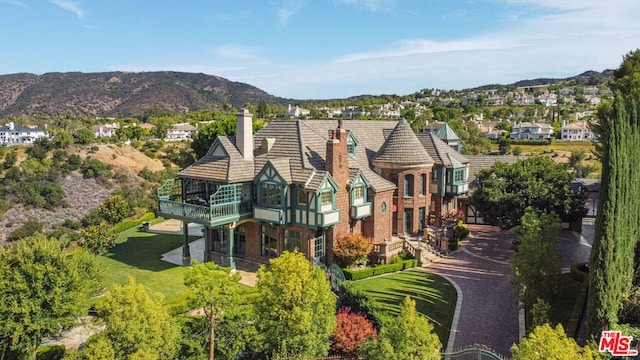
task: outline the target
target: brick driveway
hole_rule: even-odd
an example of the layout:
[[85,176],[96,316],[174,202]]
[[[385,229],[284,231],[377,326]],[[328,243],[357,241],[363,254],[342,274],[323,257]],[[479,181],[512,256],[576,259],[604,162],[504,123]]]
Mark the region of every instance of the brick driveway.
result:
[[454,335],[453,350],[476,344],[484,345],[504,356],[510,356],[510,346],[519,341],[518,301],[508,280],[512,272],[507,262],[511,253],[511,243],[515,235],[507,231],[501,231],[498,227],[469,225],[471,235],[463,242],[460,250],[455,252],[449,256],[427,266],[428,270],[446,277],[457,284],[462,293],[462,299],[457,327]]

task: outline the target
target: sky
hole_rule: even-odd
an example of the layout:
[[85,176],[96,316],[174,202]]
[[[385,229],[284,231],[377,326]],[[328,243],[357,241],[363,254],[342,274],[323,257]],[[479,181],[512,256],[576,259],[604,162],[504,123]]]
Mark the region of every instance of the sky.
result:
[[508,84],[520,80],[544,77],[570,77],[588,70],[602,71],[619,67],[624,55],[640,47],[640,0],[251,0],[0,0],[0,74],[64,72],[149,71],[177,71],[203,73],[253,85],[273,95],[293,99],[324,99],[387,94],[406,95],[425,89],[459,90],[489,84]]

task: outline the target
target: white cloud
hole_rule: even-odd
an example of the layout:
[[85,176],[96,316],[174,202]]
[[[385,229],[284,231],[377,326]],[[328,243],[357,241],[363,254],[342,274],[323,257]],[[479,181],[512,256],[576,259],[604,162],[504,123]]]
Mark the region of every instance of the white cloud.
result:
[[550,7],[540,12],[522,12],[526,18],[515,23],[508,29],[452,40],[436,40],[424,38],[398,40],[391,44],[383,44],[377,49],[367,52],[344,54],[333,61],[311,64],[284,64],[277,70],[250,66],[246,72],[230,72],[225,75],[235,80],[247,82],[275,95],[294,98],[344,97],[357,95],[390,93],[405,94],[425,88],[460,89],[495,83],[508,84],[519,80],[543,77],[568,77],[590,70],[601,71],[619,66],[623,55],[639,47],[640,27],[635,15],[640,13],[640,2],[627,0],[623,6],[588,0],[568,0],[557,5],[554,0],[505,0],[510,3]]
[[339,3],[350,5],[373,12],[392,12],[395,8],[397,0],[335,0]]
[[216,47],[216,54],[223,57],[227,58],[236,59],[257,59],[258,57],[257,53],[259,49],[255,47],[233,44],[224,44]]
[[278,19],[281,25],[285,25],[289,21],[290,17],[300,11],[304,4],[304,0],[285,0],[278,5],[275,11]]
[[26,4],[23,2],[19,0],[0,0],[0,2],[8,4],[13,5],[19,6],[26,7]]
[[85,15],[84,11],[81,7],[78,1],[68,0],[50,0],[50,2],[58,6],[63,9],[73,13],[74,14],[80,19],[84,19]]
[[243,19],[248,18],[251,14],[250,12],[246,11],[241,11],[243,12],[233,13],[220,13],[215,15],[215,17],[221,20],[227,21],[231,21]]

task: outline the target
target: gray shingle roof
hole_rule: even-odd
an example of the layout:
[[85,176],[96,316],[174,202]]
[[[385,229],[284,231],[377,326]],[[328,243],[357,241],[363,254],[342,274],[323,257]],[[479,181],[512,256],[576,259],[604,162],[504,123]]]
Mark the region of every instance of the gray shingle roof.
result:
[[450,156],[454,158],[459,162],[463,164],[469,163],[469,159],[459,153],[449,145],[442,140],[433,132],[425,132],[417,134],[417,137],[419,141],[434,161],[436,165],[450,168],[454,166],[450,158]]
[[[208,154],[179,173],[180,177],[207,179],[231,183],[252,181],[269,160],[287,183],[298,184],[311,191],[317,190],[327,173],[325,169],[326,145],[329,135],[329,131],[337,128],[338,120],[277,120],[271,122],[254,135],[254,160],[244,160],[235,145],[236,139],[232,136],[218,137],[214,142]],[[396,161],[401,155],[407,162],[416,163],[416,157],[421,163],[433,164],[434,160],[428,151],[429,139],[420,140],[405,121],[378,121],[344,120],[343,127],[357,139],[356,156],[348,156],[350,181],[359,169],[369,182],[372,190],[376,192],[394,189],[396,186],[376,173],[371,167],[371,162],[380,154]],[[456,152],[434,134],[435,141],[440,141],[433,147],[442,148],[441,154],[446,158],[449,153],[462,163],[468,162],[466,158]],[[268,152],[262,148],[262,141],[268,139],[272,146]],[[398,157],[392,157],[394,152],[398,152]],[[387,148],[381,151],[385,143]],[[214,153],[214,148],[219,150]]]
[[402,165],[433,165],[434,161],[424,148],[405,119],[401,119],[396,125],[392,132],[388,136],[380,149],[377,153],[373,160],[379,163],[390,163]]
[[481,170],[491,168],[495,163],[500,162],[510,164],[516,163],[519,159],[523,159],[527,157],[520,157],[512,155],[465,155],[470,161],[469,177],[468,179],[470,186],[474,186],[477,175]]

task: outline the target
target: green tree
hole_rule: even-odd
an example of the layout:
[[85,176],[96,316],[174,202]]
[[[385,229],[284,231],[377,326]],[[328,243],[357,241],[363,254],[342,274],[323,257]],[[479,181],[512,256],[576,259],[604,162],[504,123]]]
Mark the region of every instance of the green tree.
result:
[[442,347],[441,343],[437,336],[433,331],[433,325],[424,317],[417,312],[415,306],[415,301],[411,299],[407,296],[402,304],[400,314],[391,324],[382,327],[376,340],[371,340],[362,345],[362,352],[371,360],[403,359],[412,360],[417,360],[440,359],[441,357],[439,352]]
[[120,195],[113,195],[104,202],[99,206],[99,210],[105,220],[112,224],[116,224],[117,223],[125,218],[130,215],[131,211],[131,207],[127,201]]
[[509,154],[511,150],[511,140],[508,133],[503,133],[503,134],[498,140],[498,144],[500,153],[503,154]]
[[258,118],[262,118],[262,119],[266,118],[269,113],[269,106],[264,100],[260,100],[258,105],[257,108],[256,114]]
[[94,132],[87,128],[83,128],[76,130],[74,134],[75,143],[84,145],[92,143],[95,141],[95,137]]
[[76,317],[81,313],[86,301],[98,291],[100,272],[92,255],[81,249],[68,253],[63,249],[55,238],[47,238],[43,235],[37,235],[20,242],[0,247],[0,313],[0,358],[11,359],[35,358],[38,346],[44,337],[57,335],[76,324]]
[[272,356],[284,354],[297,354],[303,357],[313,357],[326,356],[330,346],[330,337],[336,325],[335,312],[336,299],[332,293],[330,285],[321,269],[312,266],[303,254],[296,252],[292,253],[285,251],[280,257],[270,260],[270,266],[261,266],[257,273],[258,281],[257,286],[258,298],[255,304],[255,310],[257,318],[256,324],[258,331],[263,337],[261,350],[268,356]]
[[511,348],[512,360],[587,360],[600,358],[588,347],[581,347],[571,338],[566,335],[562,325],[558,324],[555,329],[548,324],[536,327],[527,337],[523,339],[519,345],[515,345]]
[[532,306],[538,298],[546,302],[550,302],[556,293],[561,271],[561,259],[557,249],[561,227],[560,218],[554,213],[545,213],[539,214],[531,207],[527,207],[521,220],[521,224],[511,230],[518,235],[519,249],[512,255],[511,264],[514,274],[510,279],[518,295],[527,306]]
[[180,336],[179,328],[162,303],[162,296],[158,294],[151,294],[145,286],[136,283],[131,276],[127,283],[121,286],[113,284],[102,300],[96,304],[97,315],[105,322],[106,330],[98,336],[103,337],[112,348],[116,359],[132,359],[136,358],[157,359],[171,359],[177,353]]
[[200,158],[205,155],[213,142],[217,136],[227,136],[236,134],[236,117],[229,115],[227,116],[221,116],[216,118],[214,122],[201,126],[191,142],[191,146],[196,155],[196,158]]
[[602,167],[602,177],[595,228],[594,239],[590,260],[590,283],[588,303],[588,327],[590,335],[595,338],[604,330],[610,329],[617,321],[617,315],[623,300],[629,293],[634,279],[634,256],[638,263],[638,254],[634,252],[638,241],[640,210],[640,200],[637,195],[640,184],[640,130],[638,124],[639,118],[634,101],[630,101],[632,108],[627,112],[623,95],[617,92],[611,111],[606,111],[607,115],[601,119]]
[[14,149],[11,151],[5,156],[3,164],[4,169],[8,169],[12,167],[16,164],[17,160],[17,150]]
[[586,213],[585,201],[587,194],[583,191],[573,191],[572,184],[574,178],[563,165],[558,164],[549,158],[538,156],[519,160],[513,164],[497,162],[492,168],[481,170],[477,177],[479,186],[470,197],[470,203],[480,212],[487,223],[500,226],[507,229],[519,225],[525,209],[530,205],[539,213],[544,212],[548,213],[555,212],[564,221],[574,221],[583,217]]
[[[231,268],[222,267],[212,262],[201,264],[194,260],[193,268],[185,275],[184,284],[193,291],[189,299],[189,303],[192,308],[197,308],[202,309],[209,325],[209,351],[208,360],[214,359],[216,329],[219,323],[226,321],[228,316],[232,314],[235,307],[237,307],[239,302],[240,288],[239,282],[241,278],[240,274],[236,272],[231,273]],[[228,354],[231,358],[235,354]]]
[[70,132],[66,131],[60,131],[55,135],[53,140],[57,148],[62,148],[62,149],[66,148],[74,143],[74,138],[72,134]]
[[116,233],[109,234],[110,226],[105,220],[98,225],[91,225],[85,228],[81,231],[83,239],[81,246],[98,255],[103,255],[107,253],[107,251],[115,245],[118,234]]

